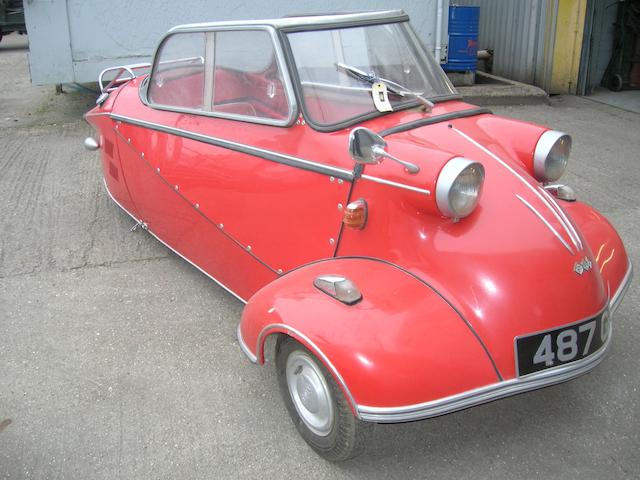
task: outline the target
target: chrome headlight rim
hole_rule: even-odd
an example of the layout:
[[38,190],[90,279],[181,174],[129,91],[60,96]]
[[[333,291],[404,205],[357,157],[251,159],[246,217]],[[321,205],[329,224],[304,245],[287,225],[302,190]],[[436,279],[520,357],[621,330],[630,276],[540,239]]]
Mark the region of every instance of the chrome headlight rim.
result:
[[[564,132],[553,130],[548,130],[542,134],[536,145],[534,153],[533,162],[534,174],[537,180],[544,182],[550,182],[557,181],[565,172],[572,144],[572,140],[571,136]],[[550,154],[555,146],[563,140],[567,141],[568,144],[566,156],[562,159],[563,165],[562,171],[556,175],[549,175],[550,167],[547,161],[551,160]]]
[[[441,213],[445,216],[457,220],[466,217],[475,211],[481,194],[485,176],[485,170],[481,163],[462,157],[454,157],[445,164],[440,173],[436,182],[436,203]],[[451,194],[455,183],[464,172],[471,168],[476,168],[480,174],[474,204],[466,211],[456,211],[452,204]]]

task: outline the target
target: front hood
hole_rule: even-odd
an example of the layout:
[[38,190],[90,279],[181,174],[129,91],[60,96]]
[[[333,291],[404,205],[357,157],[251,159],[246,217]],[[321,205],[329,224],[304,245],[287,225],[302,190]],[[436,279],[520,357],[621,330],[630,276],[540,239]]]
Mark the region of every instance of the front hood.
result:
[[[384,199],[378,202],[369,182],[359,182],[355,194],[369,200],[370,222],[365,230],[367,254],[384,258],[398,264],[424,279],[455,306],[473,327],[487,347],[503,377],[508,378],[515,376],[514,340],[516,336],[553,328],[595,315],[607,303],[607,294],[597,267],[577,274],[575,266],[587,259],[597,266],[591,249],[568,214],[527,172],[522,161],[514,157],[534,148],[543,128],[488,115],[483,115],[419,128],[386,137],[389,151],[403,159],[419,162],[425,171],[433,169],[436,162],[442,167],[441,153],[449,157],[460,156],[479,161],[485,168],[486,178],[480,203],[472,215],[455,223],[432,212],[419,212],[415,197],[399,189],[386,189]],[[502,125],[507,142],[498,143],[494,131]],[[436,174],[428,187],[432,193],[429,199],[417,199],[425,204],[433,200]],[[394,167],[397,181],[398,165],[385,165],[385,172]],[[368,174],[378,173],[375,166],[366,168]],[[341,246],[340,255],[353,252]],[[438,160],[428,152],[438,152]]]

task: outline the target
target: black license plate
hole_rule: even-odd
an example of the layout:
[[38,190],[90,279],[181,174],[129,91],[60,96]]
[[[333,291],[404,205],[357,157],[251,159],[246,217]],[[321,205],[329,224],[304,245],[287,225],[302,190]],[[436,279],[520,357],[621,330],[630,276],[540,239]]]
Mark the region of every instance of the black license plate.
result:
[[608,312],[605,311],[596,317],[555,329],[516,338],[516,351],[518,376],[526,375],[543,370],[576,361],[589,356],[601,348],[610,334],[610,325]]

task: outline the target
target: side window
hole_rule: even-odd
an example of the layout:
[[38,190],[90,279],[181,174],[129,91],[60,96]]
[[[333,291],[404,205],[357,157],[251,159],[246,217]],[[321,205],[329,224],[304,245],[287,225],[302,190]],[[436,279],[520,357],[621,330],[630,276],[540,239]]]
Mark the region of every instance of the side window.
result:
[[147,95],[150,102],[159,105],[190,109],[202,109],[204,100],[205,58],[205,35],[202,31],[194,33],[179,33],[171,35],[166,39],[157,55],[148,88]]
[[[205,88],[205,105],[210,100],[210,108],[213,112],[276,120],[286,120],[289,116],[289,105],[284,87],[283,77],[278,64],[272,38],[268,32],[263,30],[238,30],[236,31],[217,31],[213,40],[214,50],[214,73],[210,92]],[[208,32],[209,36],[215,32]]]

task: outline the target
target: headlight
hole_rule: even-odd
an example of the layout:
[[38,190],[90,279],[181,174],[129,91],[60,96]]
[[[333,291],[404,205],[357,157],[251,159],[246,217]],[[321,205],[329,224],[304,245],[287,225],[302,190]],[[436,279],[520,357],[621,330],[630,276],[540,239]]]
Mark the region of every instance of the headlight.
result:
[[567,134],[557,131],[546,131],[539,139],[535,149],[533,163],[535,177],[540,181],[545,182],[556,181],[562,176],[566,168],[571,147],[571,137]]
[[484,167],[479,163],[460,157],[456,157],[447,162],[440,173],[436,185],[436,204],[443,215],[456,219],[466,217],[475,209],[480,196],[484,179]]

